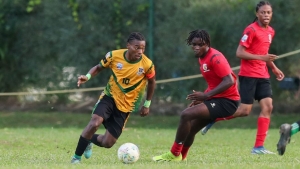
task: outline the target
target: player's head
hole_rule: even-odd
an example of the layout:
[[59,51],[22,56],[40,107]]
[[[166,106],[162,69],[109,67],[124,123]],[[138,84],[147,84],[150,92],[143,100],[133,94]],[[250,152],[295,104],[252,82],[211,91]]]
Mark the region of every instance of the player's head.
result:
[[198,57],[203,57],[209,48],[210,46],[210,37],[208,33],[204,30],[197,29],[189,33],[189,35],[187,39],[186,38],[187,45],[191,45],[193,50],[195,54],[195,57],[200,58]]
[[128,54],[130,60],[133,61],[140,59],[145,50],[146,42],[144,37],[141,33],[137,32],[134,32],[130,34],[127,40],[127,44]]
[[261,24],[265,26],[269,25],[270,21],[271,21],[273,12],[272,11],[272,7],[270,3],[271,2],[265,1],[261,1],[257,4],[256,9],[256,19],[255,17],[254,22],[257,21],[261,23]]

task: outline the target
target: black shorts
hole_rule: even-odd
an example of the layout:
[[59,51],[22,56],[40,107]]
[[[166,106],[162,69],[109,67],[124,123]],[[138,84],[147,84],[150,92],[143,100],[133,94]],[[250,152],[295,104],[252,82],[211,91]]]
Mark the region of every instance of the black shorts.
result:
[[238,107],[239,103],[239,101],[227,99],[228,98],[213,98],[209,100],[206,100],[203,102],[207,107],[209,111],[212,122],[213,121],[217,118],[222,118],[227,117],[233,115],[236,111]]
[[117,139],[118,139],[121,134],[124,127],[126,123],[129,116],[129,113],[126,113],[121,111],[117,108],[113,98],[106,95],[105,94],[102,98],[101,96],[99,100],[96,104],[92,113],[100,116],[104,119],[103,123],[104,127],[108,130],[111,135]]
[[240,89],[239,94],[240,92],[241,102],[241,103],[248,104],[253,104],[254,100],[254,99],[260,101],[261,99],[268,98],[268,97],[272,98],[272,91],[271,87],[270,80],[269,78],[255,78],[251,77],[239,76]]

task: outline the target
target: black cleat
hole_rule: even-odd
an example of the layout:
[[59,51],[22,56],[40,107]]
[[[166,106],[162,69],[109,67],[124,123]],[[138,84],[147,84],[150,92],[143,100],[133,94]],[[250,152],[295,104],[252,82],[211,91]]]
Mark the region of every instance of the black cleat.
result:
[[280,135],[280,138],[277,144],[277,150],[279,155],[283,155],[285,152],[286,146],[289,142],[290,143],[291,136],[291,132],[292,126],[289,124],[285,123],[280,126],[280,132],[279,130]]

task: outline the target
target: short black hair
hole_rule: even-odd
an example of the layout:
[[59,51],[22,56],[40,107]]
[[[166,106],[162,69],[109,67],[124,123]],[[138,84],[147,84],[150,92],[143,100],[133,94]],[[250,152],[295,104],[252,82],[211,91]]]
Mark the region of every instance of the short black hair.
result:
[[202,39],[205,44],[210,47],[210,37],[207,31],[198,29],[197,30],[191,31],[189,34],[188,38],[186,39],[187,45],[191,45],[192,41],[194,38],[198,38]]
[[130,42],[134,40],[145,41],[145,38],[141,33],[137,32],[132,32],[129,36],[127,40],[127,42]]
[[[258,11],[261,6],[268,5],[272,7],[271,3],[267,1],[260,1],[256,6],[255,10],[256,10],[257,13]],[[253,22],[257,21],[258,18],[256,16]]]

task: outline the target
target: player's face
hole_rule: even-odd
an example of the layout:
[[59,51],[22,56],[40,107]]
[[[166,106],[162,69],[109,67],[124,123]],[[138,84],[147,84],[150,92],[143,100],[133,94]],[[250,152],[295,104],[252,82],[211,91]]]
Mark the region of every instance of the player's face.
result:
[[202,57],[200,58],[204,57],[204,56],[207,51],[207,47],[208,47],[202,39],[198,38],[193,38],[192,42],[191,43],[192,48],[194,52],[196,58]]
[[146,42],[145,41],[133,40],[131,42],[127,43],[128,54],[130,62],[131,61],[135,61],[141,58],[142,54],[144,53],[145,49]]
[[263,5],[265,6],[261,6],[258,10],[256,14],[257,17],[259,22],[262,24],[266,26],[267,24],[268,26],[272,18],[272,7],[269,5]]

